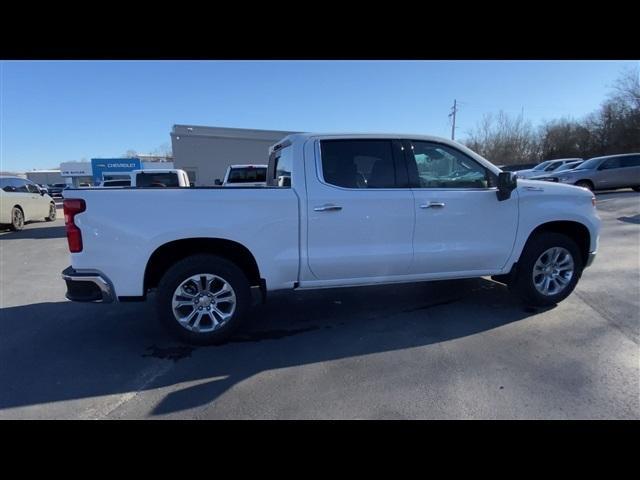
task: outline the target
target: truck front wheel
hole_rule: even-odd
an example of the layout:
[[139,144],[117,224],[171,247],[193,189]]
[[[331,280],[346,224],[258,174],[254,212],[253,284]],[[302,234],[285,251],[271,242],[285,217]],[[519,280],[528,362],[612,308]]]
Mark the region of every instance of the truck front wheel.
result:
[[157,293],[157,303],[158,315],[162,323],[173,335],[186,342],[203,345],[223,343],[241,324],[250,304],[250,285],[242,270],[233,263],[221,257],[203,254],[188,257],[178,262],[168,269],[160,281]]
[[516,277],[511,287],[523,300],[527,305],[542,306],[553,305],[565,299],[574,289],[582,273],[583,266],[579,248],[573,240],[565,235],[553,232],[542,232],[529,239],[519,260]]

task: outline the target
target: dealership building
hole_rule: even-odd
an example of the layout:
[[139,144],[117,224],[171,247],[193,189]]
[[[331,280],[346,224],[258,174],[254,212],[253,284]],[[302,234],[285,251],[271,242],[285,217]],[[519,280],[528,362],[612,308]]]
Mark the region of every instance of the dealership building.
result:
[[175,168],[186,170],[191,182],[198,186],[213,186],[216,179],[223,179],[227,166],[235,164],[266,164],[268,160],[268,154],[269,148],[290,134],[299,132],[212,127],[191,125],[174,125],[171,134],[172,149]]
[[128,172],[140,169],[146,170],[153,169],[170,169],[175,167],[171,157],[167,156],[147,155],[139,155],[131,158],[94,158],[89,162],[64,162],[60,164],[59,176],[63,179],[62,183],[66,183],[77,187],[83,184],[89,184],[94,185],[106,180],[124,178],[129,178]]
[[65,183],[76,187],[84,184],[94,185],[106,180],[124,178],[128,178],[128,172],[139,169],[166,169],[175,168],[185,170],[194,186],[213,186],[216,179],[223,179],[228,166],[235,164],[266,164],[268,160],[269,148],[288,135],[299,132],[215,127],[191,125],[174,125],[170,133],[172,148],[172,156],[152,155],[140,154],[130,158],[94,158],[89,161],[60,163],[60,170],[47,170],[27,172],[27,177],[38,183],[48,184],[57,183]]

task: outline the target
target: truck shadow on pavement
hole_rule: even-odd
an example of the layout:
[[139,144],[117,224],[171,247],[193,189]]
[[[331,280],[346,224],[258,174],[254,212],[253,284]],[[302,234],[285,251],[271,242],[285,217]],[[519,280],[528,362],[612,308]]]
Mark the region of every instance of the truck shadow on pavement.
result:
[[[171,340],[155,319],[152,302],[105,305],[52,302],[5,308],[0,313],[0,391],[0,418],[4,409],[171,387],[170,391],[139,415],[164,415],[198,407],[201,417],[227,389],[261,372],[384,352],[432,345],[498,328],[534,315],[538,311],[525,308],[500,284],[484,279],[475,279],[412,284],[271,294],[267,304],[255,307],[242,330],[225,345],[206,347],[181,345]],[[119,416],[117,410],[89,417]],[[193,417],[194,411],[184,416]]]
[[[26,228],[20,231],[12,231],[9,229],[0,228],[0,233],[7,233],[0,236],[0,241],[5,240],[36,239],[45,239],[62,238],[66,237],[66,230],[64,225],[60,226],[49,226],[49,224],[45,224],[47,228]],[[30,227],[30,222],[25,225]]]

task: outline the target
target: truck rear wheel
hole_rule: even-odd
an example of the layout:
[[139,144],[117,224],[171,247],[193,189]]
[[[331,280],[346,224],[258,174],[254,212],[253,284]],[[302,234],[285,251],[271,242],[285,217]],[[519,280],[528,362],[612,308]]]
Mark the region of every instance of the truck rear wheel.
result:
[[574,241],[565,235],[553,232],[542,232],[529,239],[519,260],[516,278],[511,286],[513,291],[521,297],[526,304],[537,306],[548,306],[553,305],[565,299],[574,289],[582,273],[583,265],[579,249]]
[[250,304],[250,285],[242,270],[233,263],[221,257],[203,254],[185,258],[169,268],[160,281],[158,287],[157,304],[158,316],[165,327],[176,337],[189,343],[204,345],[223,343],[241,324]]

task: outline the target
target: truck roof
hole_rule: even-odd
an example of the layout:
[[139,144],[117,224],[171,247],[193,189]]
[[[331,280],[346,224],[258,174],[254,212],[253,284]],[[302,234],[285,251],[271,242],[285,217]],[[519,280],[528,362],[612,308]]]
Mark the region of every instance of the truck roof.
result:
[[498,174],[501,170],[484,157],[473,151],[463,144],[441,137],[417,134],[387,133],[300,133],[288,135],[279,142],[271,146],[269,150],[270,156],[276,148],[280,148],[288,145],[294,142],[304,141],[310,139],[338,139],[342,138],[347,139],[407,139],[428,141],[443,144],[464,152],[481,163],[485,167]]
[[256,168],[268,168],[268,165],[264,164],[233,164],[235,165],[230,165],[229,168],[247,168],[251,167]]
[[277,145],[279,145],[287,141],[296,141],[314,138],[389,138],[393,139],[398,138],[408,138],[418,140],[432,141],[458,147],[462,144],[442,137],[418,134],[396,133],[355,133],[339,132],[337,133],[299,133],[288,135],[279,142],[273,145],[270,149],[270,151]]
[[133,174],[137,174],[142,173],[146,174],[161,173],[172,173],[180,171],[183,171],[180,169],[158,169],[152,168],[154,169],[141,169],[133,170],[129,173]]

